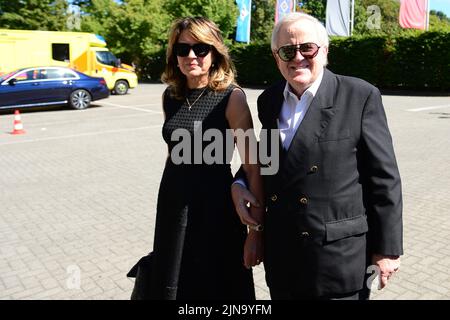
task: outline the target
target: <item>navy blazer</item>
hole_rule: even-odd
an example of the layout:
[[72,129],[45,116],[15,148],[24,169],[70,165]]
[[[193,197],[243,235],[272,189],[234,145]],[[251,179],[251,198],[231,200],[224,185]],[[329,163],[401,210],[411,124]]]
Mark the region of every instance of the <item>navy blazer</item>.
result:
[[[325,68],[322,82],[287,151],[279,150],[280,167],[276,175],[264,176],[267,210],[265,220],[265,262],[266,278],[268,285],[301,293],[310,296],[347,293],[362,289],[364,285],[369,254],[401,255],[403,251],[402,242],[402,202],[401,183],[389,130],[379,90],[361,79],[337,75]],[[282,81],[265,90],[258,98],[258,115],[264,129],[278,129],[278,120],[283,101],[283,92],[286,82]]]

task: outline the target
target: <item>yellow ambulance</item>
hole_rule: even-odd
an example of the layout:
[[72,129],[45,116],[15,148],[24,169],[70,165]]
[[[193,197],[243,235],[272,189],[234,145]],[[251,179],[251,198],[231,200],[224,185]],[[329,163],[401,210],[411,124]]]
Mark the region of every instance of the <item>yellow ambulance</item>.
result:
[[103,77],[106,81],[108,88],[114,93],[122,95],[127,93],[127,89],[137,87],[137,77],[133,67],[122,63],[106,47],[106,42],[103,37],[94,34],[78,32],[39,31],[17,30],[0,29],[0,75],[24,67],[49,66],[66,66],[94,77]]

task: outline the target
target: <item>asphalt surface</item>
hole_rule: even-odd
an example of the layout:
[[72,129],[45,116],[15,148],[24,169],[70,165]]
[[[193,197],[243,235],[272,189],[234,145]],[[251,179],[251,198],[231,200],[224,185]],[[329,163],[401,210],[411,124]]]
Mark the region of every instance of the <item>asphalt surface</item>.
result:
[[[0,112],[0,299],[129,299],[133,284],[125,275],[132,265],[152,248],[156,201],[159,183],[167,153],[161,134],[163,115],[161,109],[161,94],[166,86],[158,84],[142,84],[125,96],[114,96],[97,102],[87,110],[79,111],[57,108],[41,108],[23,111],[20,116],[26,133],[22,135],[10,135],[14,125],[12,112]],[[394,96],[383,96],[402,179],[404,202],[404,229],[405,251],[400,270],[392,279],[386,289],[374,292],[372,299],[450,299],[450,97]],[[269,299],[262,265],[254,268],[257,299]],[[256,99],[262,90],[245,89],[257,130],[260,126],[256,118]]]

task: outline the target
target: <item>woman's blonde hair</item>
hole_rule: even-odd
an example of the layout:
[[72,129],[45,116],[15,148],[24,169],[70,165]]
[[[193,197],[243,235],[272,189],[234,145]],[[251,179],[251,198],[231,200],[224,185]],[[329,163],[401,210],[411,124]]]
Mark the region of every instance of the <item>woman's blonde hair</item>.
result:
[[177,57],[173,50],[173,46],[177,43],[180,36],[184,30],[188,30],[191,36],[199,42],[212,45],[212,64],[209,71],[209,80],[208,87],[215,91],[225,90],[230,84],[235,83],[235,75],[236,73],[234,65],[229,56],[228,49],[225,45],[220,31],[216,24],[207,18],[201,17],[186,17],[175,21],[172,26],[170,31],[168,45],[166,52],[166,66],[161,80],[172,87],[171,94],[176,98],[183,99],[186,93],[187,87],[187,83],[185,75],[181,72],[177,66]]

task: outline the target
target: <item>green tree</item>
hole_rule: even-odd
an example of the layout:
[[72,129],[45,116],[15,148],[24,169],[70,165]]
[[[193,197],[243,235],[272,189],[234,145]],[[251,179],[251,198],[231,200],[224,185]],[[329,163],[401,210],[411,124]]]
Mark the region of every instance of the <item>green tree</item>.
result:
[[430,15],[434,15],[436,16],[441,20],[446,20],[450,22],[450,18],[446,16],[447,15],[443,12],[442,11],[430,10]]
[[355,0],[355,14],[354,35],[384,35],[388,34],[392,35],[400,33],[402,28],[400,26],[398,20],[400,6],[400,2],[397,0]]
[[26,1],[16,0],[0,0],[0,28],[30,30],[39,30],[62,31],[67,30],[67,11],[68,3],[64,0],[30,0]]
[[271,35],[274,24],[275,14],[275,6],[276,0],[252,0],[251,26],[251,33],[250,37],[252,42],[271,42]]
[[[400,2],[397,0],[355,0],[355,35],[386,35],[393,36],[393,35],[417,33],[417,30],[411,29],[405,29],[401,27],[398,21],[400,6]],[[450,20],[444,13],[431,10],[430,15],[429,31],[450,31]],[[379,27],[374,25],[374,21],[376,23],[378,11],[379,13]],[[375,5],[380,9],[371,10],[371,6]]]
[[109,28],[108,36],[114,43],[114,48],[116,52],[120,54],[124,53],[130,58],[138,63],[144,57],[160,50],[164,47],[167,41],[168,29],[170,22],[168,14],[163,10],[162,5],[163,0],[124,0],[113,14]]
[[450,32],[450,18],[446,16],[443,12],[439,11],[432,10],[430,11],[429,20],[429,31],[443,31]]
[[106,40],[109,40],[108,36],[110,28],[113,23],[114,17],[118,10],[119,6],[116,1],[112,0],[77,0],[72,2],[73,5],[79,6],[82,14],[81,21],[81,31],[95,33],[104,36]]
[[164,8],[170,16],[171,20],[187,16],[203,16],[208,18],[215,22],[222,32],[224,38],[226,39],[230,37],[230,35],[234,33],[239,12],[235,0],[192,0],[188,1],[184,0],[165,0]]
[[325,22],[326,14],[326,6],[327,0],[305,0],[301,1],[297,1],[297,11],[302,11],[311,15],[315,17],[324,23]]
[[132,62],[139,64],[144,57],[160,50],[164,45],[167,40],[167,30],[170,22],[168,14],[164,10],[162,5],[165,0],[124,0],[120,2],[113,0],[82,0],[72,2],[81,7],[82,15],[82,21],[81,25],[82,31],[91,32],[102,35],[106,40],[111,51],[120,56],[126,62]]

